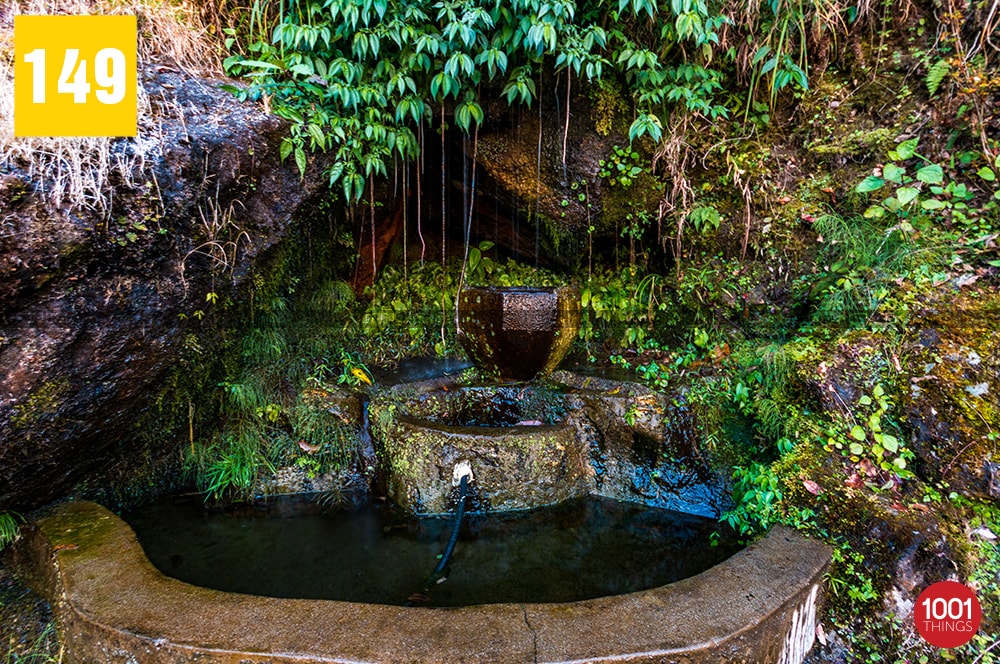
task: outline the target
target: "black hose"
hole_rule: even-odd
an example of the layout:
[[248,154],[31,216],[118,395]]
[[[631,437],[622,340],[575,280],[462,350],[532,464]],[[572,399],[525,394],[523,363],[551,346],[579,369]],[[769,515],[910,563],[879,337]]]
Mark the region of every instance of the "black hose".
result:
[[468,475],[463,475],[460,480],[459,493],[459,502],[456,509],[453,529],[445,549],[437,565],[432,573],[430,578],[431,582],[435,582],[445,569],[452,555],[456,545],[461,525],[464,515],[466,499],[468,491]]
[[422,591],[413,594],[407,599],[406,606],[412,606],[425,603],[430,600],[428,595],[432,587],[444,577],[444,572],[452,555],[457,542],[465,510],[465,506],[468,493],[468,475],[463,475],[460,480],[459,491],[459,502],[455,512],[454,525],[446,547],[433,571],[426,580]]

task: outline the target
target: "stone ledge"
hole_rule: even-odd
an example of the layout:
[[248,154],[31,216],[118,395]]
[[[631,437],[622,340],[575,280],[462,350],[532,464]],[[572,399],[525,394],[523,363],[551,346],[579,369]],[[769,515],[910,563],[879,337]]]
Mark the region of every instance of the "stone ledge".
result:
[[813,639],[816,604],[821,600],[822,576],[830,561],[829,547],[778,526],[761,540],[703,574],[666,586],[632,594],[564,604],[502,604],[446,609],[387,606],[332,601],[280,599],[229,593],[192,586],[160,574],[147,559],[129,526],[97,503],[79,502],[61,504],[34,523],[14,554],[35,588],[50,599],[63,637],[66,662],[152,664],[184,662],[255,663],[372,662],[387,663],[652,662],[701,663],[740,662],[800,664]]

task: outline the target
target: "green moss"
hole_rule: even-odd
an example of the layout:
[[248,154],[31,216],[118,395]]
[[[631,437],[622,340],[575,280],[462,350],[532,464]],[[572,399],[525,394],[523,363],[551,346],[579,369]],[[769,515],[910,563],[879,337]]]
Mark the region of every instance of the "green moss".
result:
[[32,393],[25,403],[14,406],[15,414],[11,419],[13,426],[19,428],[30,426],[40,421],[57,415],[63,398],[69,391],[71,387],[68,380],[64,378],[58,378],[44,383]]
[[807,147],[811,152],[822,155],[839,155],[857,157],[862,157],[883,152],[894,144],[893,140],[897,132],[892,129],[883,127],[870,130],[864,130],[856,129],[847,133],[836,135],[829,142],[817,143]]

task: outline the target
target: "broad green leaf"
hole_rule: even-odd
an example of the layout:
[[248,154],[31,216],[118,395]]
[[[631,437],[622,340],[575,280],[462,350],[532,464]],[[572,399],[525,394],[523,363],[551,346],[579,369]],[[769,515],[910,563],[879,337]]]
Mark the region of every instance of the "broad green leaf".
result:
[[896,196],[898,199],[901,206],[905,206],[914,200],[919,193],[917,189],[912,187],[899,187],[896,192]]
[[883,168],[883,177],[886,181],[899,184],[902,183],[902,177],[905,173],[905,168],[903,168],[894,163],[888,163]]
[[996,180],[996,175],[993,170],[987,167],[981,167],[976,173],[983,179],[989,182],[992,182]]
[[902,457],[898,457],[893,460],[893,465],[897,467],[898,469],[902,470],[906,468],[906,461]]
[[319,126],[315,124],[308,124],[306,127],[307,131],[317,147],[319,147],[325,151],[326,145],[326,138]]
[[874,205],[867,208],[864,213],[863,216],[868,219],[878,219],[884,216],[886,209],[879,205]]
[[897,453],[899,446],[898,441],[895,437],[888,434],[882,434],[882,438],[881,443],[884,448],[891,453]]
[[927,199],[921,202],[921,208],[928,210],[938,210],[943,209],[947,207],[946,203],[940,200],[931,198],[933,199]]
[[850,435],[855,439],[859,441],[865,440],[866,434],[863,428],[859,425],[855,425],[851,430]]
[[[901,142],[894,151],[895,155],[894,159],[905,160],[911,158],[916,152],[916,148],[919,142],[919,138],[914,138]],[[890,156],[893,154],[890,151]]]
[[919,169],[916,173],[916,178],[922,182],[929,184],[941,184],[943,181],[943,171],[940,165],[934,164],[929,164]]
[[856,192],[861,193],[866,193],[878,190],[886,183],[884,179],[872,175],[867,177],[860,183],[856,187]]
[[849,450],[852,455],[859,456],[863,454],[864,448],[858,443],[850,443]]
[[344,171],[345,167],[345,162],[337,160],[331,168],[329,174],[329,181],[331,185],[337,181],[342,175]]
[[872,399],[867,395],[862,395],[860,399],[859,400],[859,404],[862,405],[871,405],[872,403]]
[[290,155],[294,148],[294,145],[291,138],[287,137],[284,137],[281,142],[279,149],[279,155],[282,162]]

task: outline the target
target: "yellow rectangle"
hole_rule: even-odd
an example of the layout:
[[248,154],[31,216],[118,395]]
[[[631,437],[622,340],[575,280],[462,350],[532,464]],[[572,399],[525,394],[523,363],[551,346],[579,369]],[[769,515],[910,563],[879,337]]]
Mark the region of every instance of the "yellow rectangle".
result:
[[135,136],[137,119],[137,32],[135,16],[73,16],[19,15],[14,17],[14,122],[15,136]]

